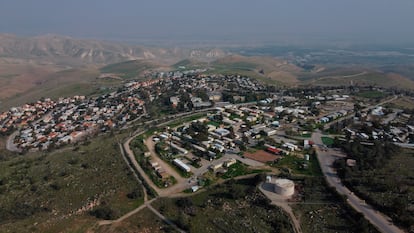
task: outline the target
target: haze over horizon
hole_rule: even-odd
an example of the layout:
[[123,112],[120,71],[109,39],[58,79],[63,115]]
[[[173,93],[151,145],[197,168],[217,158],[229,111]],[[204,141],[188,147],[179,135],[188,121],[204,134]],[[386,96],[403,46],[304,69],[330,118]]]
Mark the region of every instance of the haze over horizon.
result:
[[414,41],[414,30],[411,30],[410,23],[414,21],[414,1],[402,0],[395,1],[385,0],[351,0],[345,1],[319,0],[315,1],[301,0],[294,1],[264,0],[259,3],[246,0],[235,0],[221,1],[217,0],[205,1],[184,0],[178,1],[145,0],[141,1],[126,0],[120,1],[103,0],[99,1],[55,1],[51,0],[33,1],[21,1],[3,0],[0,9],[0,33],[9,33],[25,36],[39,35],[48,33],[66,35],[75,37],[127,41],[149,40],[172,41],[185,41],[194,40],[240,42],[277,42],[299,44],[326,43],[349,43],[394,44],[409,43]]

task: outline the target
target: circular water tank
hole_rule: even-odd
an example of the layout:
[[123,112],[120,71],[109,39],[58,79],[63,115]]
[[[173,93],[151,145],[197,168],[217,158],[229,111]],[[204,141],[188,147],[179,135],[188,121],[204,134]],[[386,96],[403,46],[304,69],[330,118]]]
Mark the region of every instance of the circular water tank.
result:
[[286,179],[276,179],[274,182],[274,192],[280,195],[285,196],[290,196],[294,194],[294,182],[290,180]]

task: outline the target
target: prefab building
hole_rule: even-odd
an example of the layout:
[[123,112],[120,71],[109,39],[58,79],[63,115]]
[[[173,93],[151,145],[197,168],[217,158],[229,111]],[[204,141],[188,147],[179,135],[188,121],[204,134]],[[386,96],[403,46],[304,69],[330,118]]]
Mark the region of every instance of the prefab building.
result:
[[190,172],[191,170],[191,168],[182,161],[179,159],[175,159],[174,158],[173,163],[182,170],[186,172]]
[[183,154],[184,154],[184,155],[188,153],[189,152],[185,149],[173,143],[170,143],[170,146],[178,151]]

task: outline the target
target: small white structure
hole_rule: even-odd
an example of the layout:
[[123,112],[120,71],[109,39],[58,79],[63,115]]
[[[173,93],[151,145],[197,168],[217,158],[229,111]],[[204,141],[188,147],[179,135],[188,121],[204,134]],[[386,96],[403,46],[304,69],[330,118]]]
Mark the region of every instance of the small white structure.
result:
[[376,108],[372,110],[371,114],[375,116],[382,116],[384,115],[383,108],[380,106],[376,107]]
[[199,190],[200,188],[200,187],[196,185],[197,186],[192,186],[191,188],[192,192],[195,192]]
[[285,143],[281,146],[289,149],[289,150],[293,151],[298,150],[298,146],[288,142]]
[[269,176],[267,178],[266,176],[266,181],[274,186],[274,192],[282,196],[288,197],[293,195],[295,190],[294,185],[295,187],[294,182],[288,179],[277,178],[275,179]]
[[304,148],[307,149],[310,147],[309,142],[309,140],[305,139],[304,142]]

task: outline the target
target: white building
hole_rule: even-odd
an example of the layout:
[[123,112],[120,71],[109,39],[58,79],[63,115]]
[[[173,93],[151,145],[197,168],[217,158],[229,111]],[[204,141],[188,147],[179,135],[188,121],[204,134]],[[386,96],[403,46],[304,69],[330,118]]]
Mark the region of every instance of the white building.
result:
[[179,159],[174,159],[173,161],[175,165],[181,169],[182,170],[186,172],[190,172],[191,170],[192,169]]

